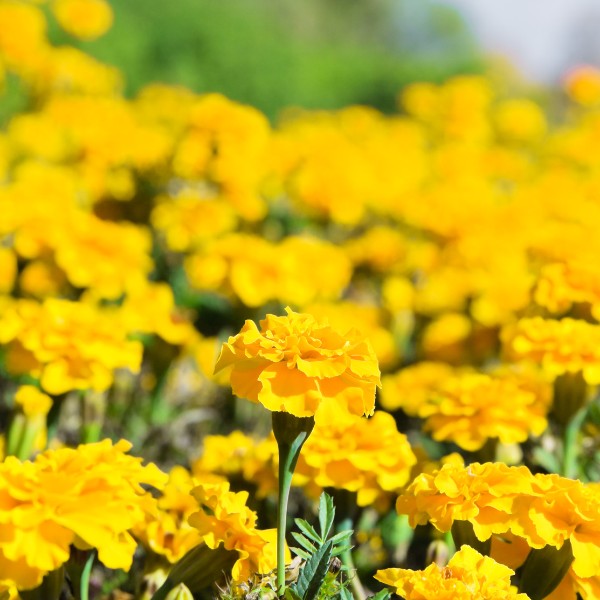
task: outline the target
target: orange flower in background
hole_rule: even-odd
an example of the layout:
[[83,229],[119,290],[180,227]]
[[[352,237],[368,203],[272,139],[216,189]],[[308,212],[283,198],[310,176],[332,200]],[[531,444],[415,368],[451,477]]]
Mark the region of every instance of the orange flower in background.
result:
[[353,330],[342,335],[332,329],[327,322],[317,322],[312,315],[297,313],[286,307],[286,316],[267,315],[258,328],[253,321],[247,320],[239,334],[230,337],[223,347],[214,371],[231,367],[230,381],[235,395],[262,404],[271,411],[287,412],[298,417],[313,416],[322,402],[334,401],[356,415],[373,414],[376,387],[380,385],[380,373],[375,354],[369,343]]
[[600,103],[600,70],[592,66],[585,65],[572,70],[565,79],[564,86],[567,93],[570,98],[577,103],[583,106],[592,106]]

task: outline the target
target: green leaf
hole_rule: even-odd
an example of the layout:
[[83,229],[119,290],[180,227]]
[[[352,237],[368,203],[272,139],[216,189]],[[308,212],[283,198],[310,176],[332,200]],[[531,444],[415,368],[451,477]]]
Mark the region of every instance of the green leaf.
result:
[[349,545],[335,547],[332,551],[332,557],[338,556],[345,552],[349,550],[353,547],[348,544]]
[[333,543],[329,539],[305,564],[294,587],[294,591],[298,593],[304,600],[314,600],[317,596],[329,569],[329,564],[331,557]]
[[292,537],[308,552],[312,555],[317,551],[317,547],[310,542],[305,536],[300,533],[292,532]]
[[391,594],[389,590],[385,589],[378,591],[375,595],[369,597],[369,600],[387,600],[391,598]]
[[312,526],[306,521],[304,519],[296,518],[295,521],[296,526],[304,533],[307,537],[316,542],[320,545],[324,540],[320,537]]
[[330,531],[333,524],[335,513],[335,508],[333,498],[325,492],[323,492],[320,497],[319,506],[319,521],[321,532],[321,539],[325,540],[329,534]]
[[302,600],[302,597],[295,592],[291,587],[287,587],[284,594],[284,599],[287,600]]
[[352,593],[345,587],[340,588],[340,600],[354,600]]
[[294,547],[290,547],[290,551],[304,559],[308,560],[312,554],[307,552],[304,550],[300,548]]
[[334,545],[339,544],[346,542],[347,543],[350,539],[353,534],[353,530],[345,530],[338,533],[329,539],[333,540],[332,541]]

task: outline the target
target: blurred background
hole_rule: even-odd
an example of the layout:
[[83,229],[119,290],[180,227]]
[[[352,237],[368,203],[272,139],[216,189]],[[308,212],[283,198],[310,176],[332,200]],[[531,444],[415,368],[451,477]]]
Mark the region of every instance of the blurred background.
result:
[[[441,81],[454,74],[502,71],[503,82],[525,80],[541,85],[555,85],[569,68],[578,63],[599,64],[600,40],[596,33],[600,24],[600,4],[595,0],[423,0],[190,0],[120,0],[114,3],[115,23],[111,31],[99,41],[75,43],[89,53],[124,70],[129,96],[150,80],[183,84],[198,92],[219,91],[235,100],[252,104],[274,119],[282,108],[290,106],[331,109],[357,103],[371,105],[384,111],[392,110],[398,90],[413,80]],[[53,32],[55,42],[74,42],[58,30]]]

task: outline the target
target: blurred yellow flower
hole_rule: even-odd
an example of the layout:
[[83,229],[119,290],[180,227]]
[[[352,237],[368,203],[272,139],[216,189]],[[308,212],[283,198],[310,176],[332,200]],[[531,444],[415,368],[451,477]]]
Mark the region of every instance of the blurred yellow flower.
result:
[[21,408],[26,417],[46,416],[50,410],[52,403],[52,399],[47,395],[41,392],[37,387],[30,385],[22,385],[17,391],[14,399],[16,404]]
[[514,571],[490,558],[482,555],[472,548],[464,544],[444,568],[432,563],[424,571],[414,571],[406,569],[393,568],[378,571],[375,576],[378,581],[395,588],[398,595],[406,600],[487,600],[528,600],[528,596],[515,590],[510,581]]
[[230,337],[223,347],[214,371],[231,366],[231,383],[234,394],[262,404],[271,411],[287,412],[298,417],[313,416],[322,403],[333,401],[356,415],[373,414],[376,387],[380,384],[380,373],[375,354],[370,344],[355,331],[340,335],[325,322],[317,322],[311,315],[296,313],[287,307],[285,316],[267,315],[258,328],[253,321],[247,320],[239,334]]
[[231,481],[241,477],[246,484],[257,488],[255,495],[260,498],[277,492],[277,444],[273,436],[258,440],[236,430],[228,435],[209,435],[204,438],[202,455],[192,465],[192,471],[195,477],[202,481],[206,480],[207,475],[225,476]]
[[[391,498],[391,493],[399,491],[409,480],[411,469],[416,463],[416,458],[405,435],[398,431],[393,416],[378,410],[369,420],[347,412],[332,404],[325,404],[315,415],[315,428],[303,447],[295,470],[296,484],[304,484],[310,489],[316,485],[320,488],[332,487],[357,492],[357,505],[362,506],[375,505],[384,508]],[[313,489],[314,495],[318,495],[321,489]]]
[[563,374],[581,372],[588,384],[595,385],[600,383],[600,326],[581,320],[569,318],[558,320],[534,317],[521,319],[516,323],[505,327],[502,333],[502,339],[507,356],[513,360],[530,361],[540,365],[552,378]]
[[114,369],[125,368],[137,372],[140,367],[142,352],[141,342],[127,340],[128,331],[122,326],[112,312],[99,309],[90,304],[49,298],[42,303],[26,300],[20,300],[11,304],[0,318],[0,343],[8,344],[7,366],[11,372],[27,373],[39,378],[43,389],[52,394],[58,394],[75,389],[93,389],[99,391],[107,389],[113,382]]
[[60,26],[66,31],[78,38],[86,40],[93,40],[105,34],[112,25],[113,19],[113,14],[111,6],[103,0],[53,0],[52,5],[52,9]]
[[564,83],[565,90],[571,99],[582,106],[594,106],[600,103],[600,69],[590,65],[585,65],[573,69],[566,77]]

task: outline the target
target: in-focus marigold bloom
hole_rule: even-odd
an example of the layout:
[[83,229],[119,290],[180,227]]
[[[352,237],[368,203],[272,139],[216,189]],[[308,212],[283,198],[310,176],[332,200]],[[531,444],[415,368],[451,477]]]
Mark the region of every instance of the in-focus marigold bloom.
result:
[[230,381],[235,395],[262,404],[271,411],[287,412],[298,417],[313,416],[323,402],[333,402],[357,415],[370,415],[374,412],[375,390],[380,384],[380,373],[375,354],[370,344],[354,330],[342,335],[331,328],[327,322],[318,322],[309,314],[296,313],[287,307],[285,316],[267,315],[258,328],[253,321],[247,320],[239,334],[230,337],[223,347],[214,371],[232,366]]
[[305,482],[308,487],[315,485],[321,488],[331,487],[357,492],[357,505],[364,506],[375,504],[383,507],[389,502],[390,493],[399,491],[409,480],[411,469],[417,460],[405,435],[398,431],[393,416],[378,410],[368,420],[341,410],[333,404],[326,404],[318,411],[315,418],[315,428],[303,447],[296,468],[297,483]]
[[103,0],[53,0],[52,8],[57,20],[62,28],[69,33],[81,39],[88,40],[92,40],[104,35],[112,25],[113,19],[113,13],[110,5]]
[[100,309],[90,304],[50,298],[41,303],[28,300],[20,300],[9,305],[0,318],[0,343],[8,344],[7,366],[12,373],[27,373],[39,378],[43,389],[52,394],[58,394],[75,389],[93,389],[97,391],[106,390],[113,382],[114,369],[127,368],[135,372],[139,371],[142,354],[141,342],[127,340],[128,333],[114,313]]
[[155,501],[141,484],[162,487],[167,477],[153,464],[142,466],[141,459],[126,455],[132,444],[123,440],[113,445],[110,440],[94,444],[82,445],[75,449],[66,448],[46,451],[31,462],[9,457],[0,465],[0,487],[3,491],[0,501],[0,518],[3,534],[0,546],[0,584],[14,585],[21,589],[30,589],[38,586],[45,574],[56,569],[68,560],[71,544],[80,549],[98,548],[98,559],[110,569],[130,569],[136,544],[129,531],[144,520],[148,512],[154,510]]
[[[598,589],[600,565],[600,491],[597,485],[587,484],[552,474],[532,474],[525,466],[511,467],[501,463],[475,463],[465,466],[454,461],[431,473],[418,475],[398,499],[396,508],[400,514],[407,514],[412,526],[429,522],[441,531],[449,531],[455,521],[468,521],[473,527],[474,534],[482,542],[497,534],[511,534],[525,540],[531,549],[539,549],[548,546],[560,549],[567,540],[571,544],[574,560],[570,569],[570,576],[576,589],[583,594],[586,589]],[[583,595],[591,600],[594,596]]]
[[506,327],[502,333],[502,338],[505,350],[509,358],[517,360],[526,360],[539,364],[550,375],[554,377],[567,373],[581,372],[588,384],[595,385],[600,383],[600,326],[581,320],[566,318],[560,320],[546,319],[539,317],[520,319],[516,324]]
[[[225,549],[238,552],[238,559],[232,568],[232,580],[237,583],[247,580],[252,574],[267,574],[276,567],[276,529],[260,530],[256,528],[257,514],[246,506],[248,492],[229,492],[229,482],[212,484],[203,484],[193,489],[192,494],[200,505],[200,510],[190,516],[189,523],[198,530],[203,541],[209,548],[214,549],[222,545]],[[286,561],[290,560],[289,552],[286,548]]]
[[509,580],[515,571],[465,545],[454,555],[444,568],[432,563],[423,572],[396,568],[381,570],[376,573],[375,579],[395,588],[398,595],[406,600],[489,600],[529,600],[527,595],[516,591]]

